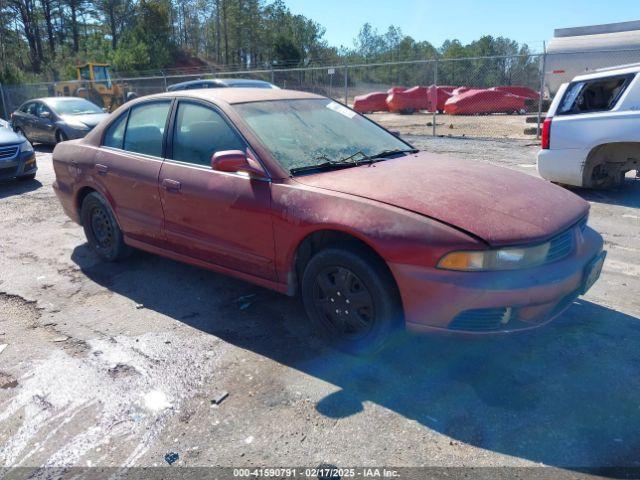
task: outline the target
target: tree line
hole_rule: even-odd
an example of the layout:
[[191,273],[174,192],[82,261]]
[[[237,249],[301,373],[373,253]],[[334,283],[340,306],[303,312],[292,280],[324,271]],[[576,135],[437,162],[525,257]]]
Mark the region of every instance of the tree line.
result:
[[[282,0],[0,0],[0,83],[21,83],[39,80],[61,80],[75,78],[75,65],[88,61],[109,62],[121,77],[162,71],[168,74],[175,72],[262,69],[370,62],[394,62],[430,58],[453,59],[467,57],[514,56],[503,60],[473,60],[443,63],[438,70],[439,84],[518,83],[521,78],[535,77],[535,61],[528,57],[529,48],[506,38],[486,36],[467,45],[451,39],[438,48],[426,41],[416,41],[394,25],[381,34],[368,23],[362,27],[352,46],[336,48],[326,43],[324,28],[313,20],[291,11]],[[429,64],[421,69],[407,64],[352,73],[365,81],[407,84],[424,83],[430,76]]]

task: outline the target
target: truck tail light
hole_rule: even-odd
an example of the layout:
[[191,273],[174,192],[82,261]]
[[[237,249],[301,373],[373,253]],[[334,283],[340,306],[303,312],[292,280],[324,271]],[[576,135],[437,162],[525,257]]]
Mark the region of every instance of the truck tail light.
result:
[[541,147],[543,149],[550,149],[550,137],[551,129],[552,117],[546,117],[542,126]]

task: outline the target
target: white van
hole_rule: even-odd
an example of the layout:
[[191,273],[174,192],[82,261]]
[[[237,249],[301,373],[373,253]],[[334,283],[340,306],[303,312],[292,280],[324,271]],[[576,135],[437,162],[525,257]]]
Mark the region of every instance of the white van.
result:
[[537,162],[539,175],[556,183],[589,188],[604,188],[622,184],[626,172],[640,169],[640,63],[630,66],[602,69],[590,74],[577,76],[569,83],[562,84],[550,107],[542,129],[542,143]]

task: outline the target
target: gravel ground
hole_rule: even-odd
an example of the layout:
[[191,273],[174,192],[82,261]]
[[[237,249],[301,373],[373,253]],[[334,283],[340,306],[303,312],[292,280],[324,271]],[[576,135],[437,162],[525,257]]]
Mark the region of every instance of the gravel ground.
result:
[[[525,139],[535,140],[535,135],[525,135],[523,130],[537,125],[525,123],[526,115],[509,115],[505,114],[483,115],[454,115],[438,114],[436,118],[436,135],[441,136],[485,138],[504,139]],[[367,115],[373,120],[383,125],[388,129],[398,131],[403,135],[432,135],[433,129],[433,114],[425,112],[420,112],[410,115],[404,115],[380,112]]]
[[[65,218],[50,186],[54,179],[49,152],[40,148],[37,181],[0,184],[0,344],[8,345],[0,353],[0,478],[4,467],[166,466],[165,454],[178,453],[174,466],[314,466],[326,462],[340,466],[532,467],[542,464],[561,468],[552,476],[574,478],[579,467],[612,466],[640,467],[640,356],[637,351],[640,338],[640,183],[629,178],[625,187],[611,192],[577,191],[592,204],[590,224],[604,235],[609,255],[600,281],[555,322],[532,333],[481,339],[399,336],[390,347],[371,360],[349,357],[323,347],[309,332],[298,301],[236,280],[141,252],[124,263],[103,264],[88,250],[81,228]],[[424,148],[501,165],[535,175],[535,145],[516,141],[486,141],[408,136],[408,140]],[[219,406],[211,401],[225,391],[229,394]]]

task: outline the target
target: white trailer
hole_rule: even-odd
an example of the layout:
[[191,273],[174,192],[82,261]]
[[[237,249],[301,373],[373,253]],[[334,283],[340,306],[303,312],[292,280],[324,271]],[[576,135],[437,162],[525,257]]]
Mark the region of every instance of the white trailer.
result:
[[600,68],[631,64],[640,62],[640,21],[631,21],[618,23],[579,27],[555,29],[553,38],[548,42],[546,50],[544,88],[545,96],[552,99],[561,84],[571,81],[575,76],[590,73]]

